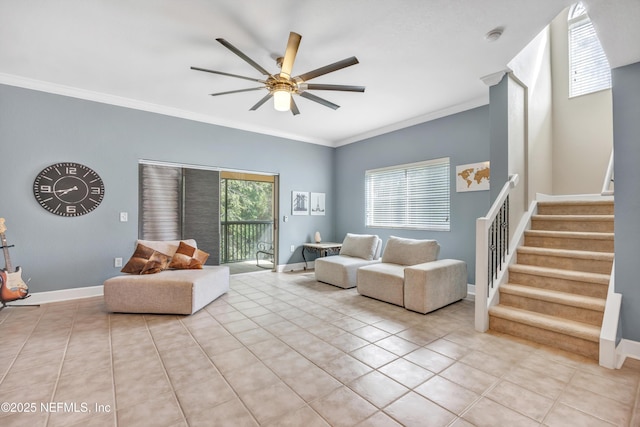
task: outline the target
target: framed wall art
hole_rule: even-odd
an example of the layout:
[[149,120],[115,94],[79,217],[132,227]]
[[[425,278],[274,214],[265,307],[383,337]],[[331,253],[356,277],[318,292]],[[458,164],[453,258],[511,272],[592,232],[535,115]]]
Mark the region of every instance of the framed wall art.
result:
[[310,209],[311,215],[325,215],[325,193],[313,193],[312,191],[311,196],[310,205]]
[[490,190],[490,161],[475,163],[456,166],[456,191],[458,192],[481,191]]
[[292,191],[292,215],[308,215],[309,211],[310,201],[308,192],[298,191]]

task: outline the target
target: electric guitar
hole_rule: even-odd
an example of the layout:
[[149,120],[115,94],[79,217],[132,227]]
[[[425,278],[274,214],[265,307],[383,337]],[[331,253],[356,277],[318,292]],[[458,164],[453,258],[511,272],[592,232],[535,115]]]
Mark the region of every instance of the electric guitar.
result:
[[10,247],[7,243],[5,235],[6,227],[4,218],[0,218],[0,241],[2,245],[5,261],[5,268],[0,270],[0,302],[4,303],[20,299],[24,299],[28,297],[28,288],[21,277],[21,270],[19,266],[13,271],[8,249]]

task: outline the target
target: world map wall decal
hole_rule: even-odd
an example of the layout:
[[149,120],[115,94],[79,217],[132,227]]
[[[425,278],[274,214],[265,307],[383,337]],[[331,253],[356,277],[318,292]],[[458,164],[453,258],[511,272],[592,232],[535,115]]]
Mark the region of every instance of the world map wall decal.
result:
[[456,166],[456,192],[481,191],[490,190],[490,162],[488,161],[476,163]]

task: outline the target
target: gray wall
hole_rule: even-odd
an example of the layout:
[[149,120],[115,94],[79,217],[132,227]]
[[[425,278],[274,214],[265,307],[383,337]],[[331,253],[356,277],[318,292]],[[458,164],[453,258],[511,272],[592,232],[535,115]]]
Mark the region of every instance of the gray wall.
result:
[[[336,210],[328,196],[326,216],[291,216],[291,190],[332,193],[334,148],[289,140],[125,108],[8,86],[0,85],[0,144],[2,156],[0,172],[0,217],[6,218],[8,241],[16,246],[10,250],[13,264],[23,266],[23,280],[31,278],[30,291],[35,292],[99,285],[107,278],[117,274],[120,269],[113,266],[114,256],[126,259],[131,255],[138,231],[138,159],[144,159],[275,173],[280,174],[280,243],[279,264],[301,262],[300,245],[310,240],[317,229],[325,237],[333,234]],[[101,205],[93,212],[77,218],[59,217],[47,212],[38,205],[32,193],[32,185],[37,174],[47,165],[66,161],[82,163],[98,171],[105,184],[105,196]],[[129,213],[129,222],[118,222],[121,210]],[[290,220],[284,224],[281,217],[286,214]],[[292,254],[289,249],[294,244],[297,250]]]
[[[437,239],[441,246],[440,258],[454,258],[466,261],[468,266],[469,283],[475,283],[475,219],[486,214],[490,205],[488,191],[455,193],[455,166],[489,160],[489,107],[485,106],[407,128],[359,142],[340,147],[336,150],[335,169],[335,204],[337,212],[335,240],[341,241],[347,232],[377,234],[385,241],[391,235],[403,237]],[[365,170],[432,159],[450,156],[451,166],[451,228],[450,232],[373,228],[365,228],[365,209],[364,178]]]
[[640,342],[640,287],[638,277],[638,259],[640,252],[640,193],[639,188],[640,178],[640,62],[612,70],[613,96],[615,201],[615,283],[616,291],[622,294],[622,310],[621,321],[623,338]]

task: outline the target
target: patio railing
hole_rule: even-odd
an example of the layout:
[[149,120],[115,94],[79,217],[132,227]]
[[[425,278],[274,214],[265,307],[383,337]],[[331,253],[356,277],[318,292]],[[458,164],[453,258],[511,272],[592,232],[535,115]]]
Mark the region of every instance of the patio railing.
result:
[[265,242],[270,244],[272,241],[273,221],[227,221],[221,223],[221,263],[228,263],[252,260],[256,260],[256,253],[259,243]]

